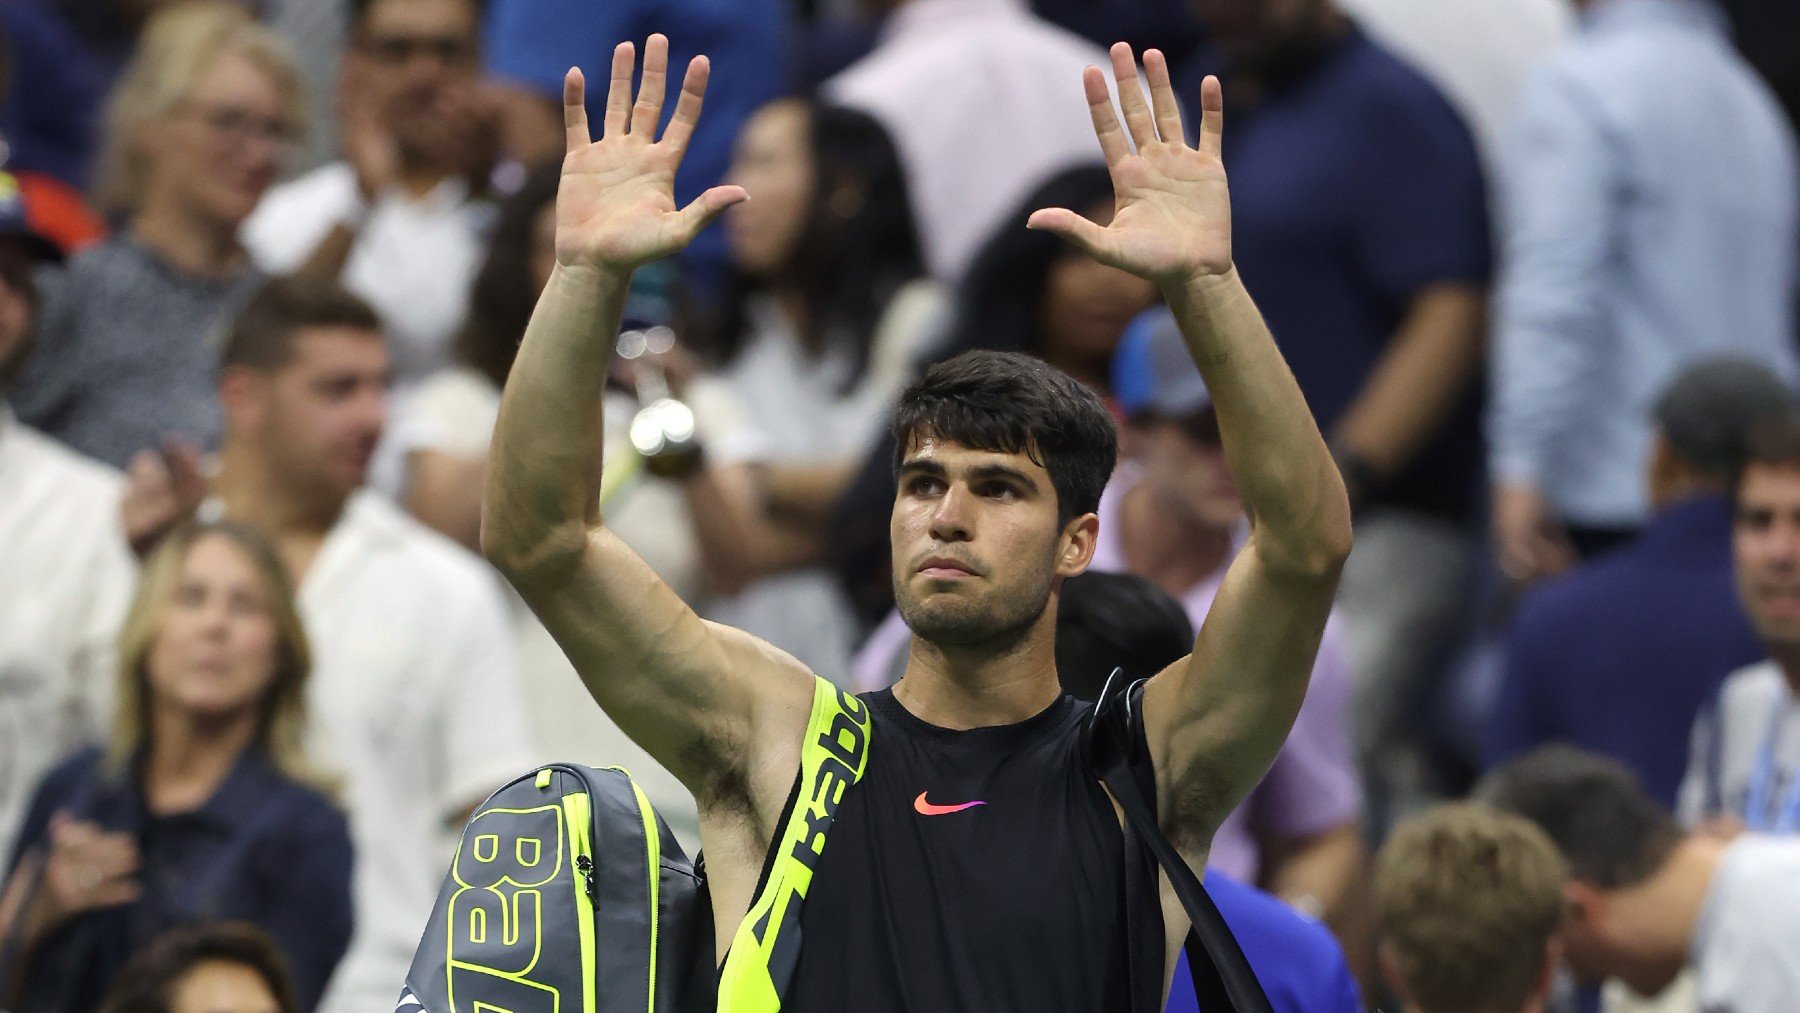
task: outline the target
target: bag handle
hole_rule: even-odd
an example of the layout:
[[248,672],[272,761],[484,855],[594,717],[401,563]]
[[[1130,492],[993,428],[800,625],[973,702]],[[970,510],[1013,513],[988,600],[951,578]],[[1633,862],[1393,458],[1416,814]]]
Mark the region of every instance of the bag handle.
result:
[[1146,679],[1128,682],[1117,668],[1108,678],[1083,733],[1082,753],[1123,811],[1129,828],[1146,844],[1172,885],[1193,925],[1184,944],[1199,1006],[1206,1013],[1272,1013],[1272,1007],[1234,935],[1196,875],[1162,832],[1153,807],[1154,774],[1147,754],[1140,705]]

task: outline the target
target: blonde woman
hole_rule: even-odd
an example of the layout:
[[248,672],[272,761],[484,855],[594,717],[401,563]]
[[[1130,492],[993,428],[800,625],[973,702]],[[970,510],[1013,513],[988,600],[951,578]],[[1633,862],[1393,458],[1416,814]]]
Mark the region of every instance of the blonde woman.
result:
[[210,331],[231,315],[259,280],[238,240],[239,228],[281,172],[302,125],[303,99],[298,75],[283,44],[235,3],[204,0],[171,5],[149,19],[135,57],[110,97],[94,195],[100,208],[122,224],[113,239],[74,258],[61,282],[46,294],[35,355],[11,395],[20,418],[88,455],[123,468],[138,450],[160,447],[169,437],[208,446],[217,440],[216,365]]
[[96,1009],[112,978],[133,952],[173,925],[222,918],[250,921],[271,935],[287,962],[303,1009],[312,1009],[350,938],[352,850],[345,818],[327,796],[330,785],[308,765],[303,752],[308,651],[290,587],[275,550],[252,530],[230,522],[189,526],[169,536],[148,561],[122,635],[115,729],[107,746],[79,753],[42,779],[22,827],[18,856],[0,895],[0,979],[10,979],[10,995],[0,994],[0,1009],[71,1010]]

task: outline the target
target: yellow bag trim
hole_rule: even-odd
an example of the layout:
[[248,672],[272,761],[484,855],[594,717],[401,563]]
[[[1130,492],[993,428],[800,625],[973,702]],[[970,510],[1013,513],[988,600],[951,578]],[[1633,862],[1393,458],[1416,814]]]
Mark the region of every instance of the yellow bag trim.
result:
[[782,1006],[777,978],[785,985],[799,956],[800,937],[797,922],[831,823],[848,787],[860,780],[867,766],[871,726],[867,704],[822,679],[815,680],[813,704],[801,751],[799,795],[775,843],[776,855],[766,883],[736,931],[719,981],[718,1013],[774,1013]]

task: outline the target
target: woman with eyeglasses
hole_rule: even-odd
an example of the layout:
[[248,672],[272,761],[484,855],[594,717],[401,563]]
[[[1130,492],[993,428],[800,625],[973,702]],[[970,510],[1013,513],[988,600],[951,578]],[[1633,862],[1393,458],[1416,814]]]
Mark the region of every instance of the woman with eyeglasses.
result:
[[175,440],[209,447],[217,440],[216,362],[211,335],[260,281],[238,239],[239,228],[280,174],[301,122],[302,99],[299,78],[283,44],[234,3],[207,0],[171,6],[149,20],[134,59],[110,97],[94,196],[118,227],[113,239],[76,257],[46,295],[35,352],[10,395],[21,419],[89,455],[122,468],[139,452]]
[[302,1010],[311,1010],[350,940],[352,848],[345,817],[329,797],[334,783],[311,767],[305,750],[308,650],[290,585],[274,548],[249,528],[226,521],[189,526],[168,536],[148,560],[121,637],[114,728],[107,744],[70,757],[41,780],[19,833],[19,848],[0,894],[0,1009],[54,1011],[95,1010],[113,978],[135,952],[172,927],[221,919],[247,921],[269,935],[288,967]]

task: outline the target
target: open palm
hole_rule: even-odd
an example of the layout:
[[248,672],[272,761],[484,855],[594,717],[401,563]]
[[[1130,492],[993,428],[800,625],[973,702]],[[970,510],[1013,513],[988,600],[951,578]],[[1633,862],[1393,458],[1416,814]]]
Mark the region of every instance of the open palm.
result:
[[1229,196],[1221,156],[1223,105],[1218,79],[1207,77],[1201,90],[1202,120],[1197,146],[1187,145],[1165,58],[1155,49],[1144,56],[1152,96],[1147,104],[1140,88],[1130,46],[1119,42],[1110,53],[1125,125],[1121,127],[1099,68],[1088,67],[1083,76],[1084,89],[1115,192],[1115,213],[1110,224],[1104,228],[1066,208],[1041,209],[1032,215],[1027,225],[1060,234],[1100,261],[1163,285],[1229,271],[1232,265]]
[[672,121],[659,142],[655,137],[665,97],[668,45],[665,37],[653,34],[646,42],[642,84],[634,104],[632,93],[634,46],[622,42],[614,51],[601,139],[591,139],[584,103],[585,83],[580,71],[571,69],[564,82],[564,108],[567,145],[556,204],[556,256],[559,264],[625,271],[679,251],[720,212],[748,196],[740,186],[719,186],[706,191],[685,208],[678,208],[673,197],[673,179],[699,118],[710,67],[704,57],[696,57],[687,69]]

